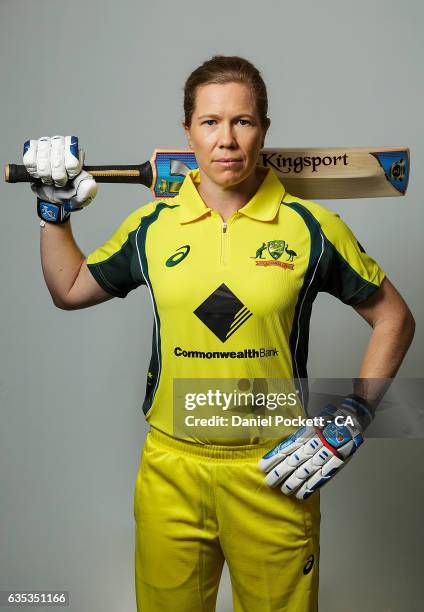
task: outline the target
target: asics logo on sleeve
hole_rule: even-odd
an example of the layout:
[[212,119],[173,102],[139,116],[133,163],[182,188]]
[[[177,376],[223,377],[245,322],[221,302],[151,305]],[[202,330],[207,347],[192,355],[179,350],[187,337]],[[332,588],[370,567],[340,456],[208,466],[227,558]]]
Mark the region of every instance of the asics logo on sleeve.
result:
[[313,566],[314,562],[314,554],[310,555],[303,569],[303,574],[305,575],[309,574]]
[[166,264],[167,267],[172,267],[180,263],[188,254],[190,250],[190,246],[188,245],[184,245],[180,247],[179,247],[177,251],[167,259]]

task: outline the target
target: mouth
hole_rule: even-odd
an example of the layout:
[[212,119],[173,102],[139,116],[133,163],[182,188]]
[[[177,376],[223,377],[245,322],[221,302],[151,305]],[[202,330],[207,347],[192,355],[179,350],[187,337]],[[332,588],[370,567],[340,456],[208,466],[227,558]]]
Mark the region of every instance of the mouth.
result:
[[221,159],[215,160],[215,162],[221,164],[221,165],[230,167],[242,163],[242,160],[233,158],[223,158]]

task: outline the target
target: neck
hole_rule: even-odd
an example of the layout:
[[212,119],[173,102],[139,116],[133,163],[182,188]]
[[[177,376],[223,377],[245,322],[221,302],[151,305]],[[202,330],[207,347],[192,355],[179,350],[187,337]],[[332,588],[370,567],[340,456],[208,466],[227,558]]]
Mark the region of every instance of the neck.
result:
[[257,191],[265,177],[267,170],[256,165],[255,171],[242,182],[230,188],[223,188],[213,182],[200,170],[200,183],[195,184],[199,194],[206,205],[219,213],[225,221],[236,211],[246,205]]

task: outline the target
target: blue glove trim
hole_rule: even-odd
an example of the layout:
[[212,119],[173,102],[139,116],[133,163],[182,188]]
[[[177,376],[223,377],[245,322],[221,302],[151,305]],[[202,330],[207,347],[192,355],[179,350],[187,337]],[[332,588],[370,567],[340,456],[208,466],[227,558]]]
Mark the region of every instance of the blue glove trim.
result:
[[363,431],[369,426],[372,421],[374,417],[374,409],[368,401],[361,397],[355,394],[348,394],[343,400],[341,406],[345,408],[350,412],[354,414],[359,423],[362,430]]
[[56,204],[46,201],[37,198],[37,213],[39,217],[45,221],[50,223],[61,224],[67,222],[70,218],[70,209],[69,211],[70,202],[68,201],[63,204]]
[[79,140],[78,137],[74,136],[71,136],[70,151],[73,156],[78,159],[79,158],[78,145]]
[[262,459],[267,459],[279,453],[279,451],[283,449],[294,442],[305,433],[306,427],[302,427],[279,443],[273,448],[264,455]]
[[322,434],[332,447],[336,448],[336,449],[342,446],[352,439],[351,433],[347,427],[343,425],[338,427],[335,422],[331,422],[322,430]]

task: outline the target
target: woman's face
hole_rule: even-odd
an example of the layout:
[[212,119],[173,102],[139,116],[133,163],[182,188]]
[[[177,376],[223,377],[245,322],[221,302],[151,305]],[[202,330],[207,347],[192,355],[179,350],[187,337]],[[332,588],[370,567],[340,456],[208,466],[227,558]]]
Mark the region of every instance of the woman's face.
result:
[[233,82],[224,84],[207,84],[197,88],[194,110],[190,127],[184,126],[189,145],[194,152],[200,169],[216,184],[225,189],[237,185],[253,173],[258,160],[258,155],[263,143],[267,130],[262,127],[257,113],[255,101],[250,87],[240,83]]

